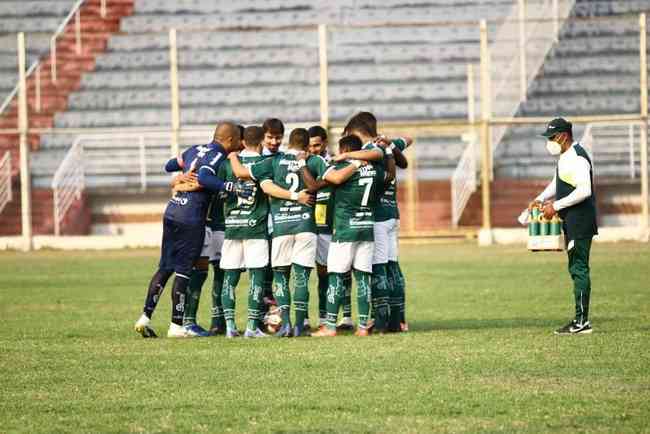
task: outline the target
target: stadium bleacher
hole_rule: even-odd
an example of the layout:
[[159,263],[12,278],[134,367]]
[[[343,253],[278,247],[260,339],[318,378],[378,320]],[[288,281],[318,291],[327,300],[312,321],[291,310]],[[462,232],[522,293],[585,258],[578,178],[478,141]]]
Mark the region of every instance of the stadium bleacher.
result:
[[[171,1],[135,0],[132,15],[121,18],[119,33],[111,35],[106,50],[95,58],[93,71],[84,73],[79,86],[68,96],[66,109],[55,114],[54,127],[72,128],[170,127],[170,113],[168,28],[177,27],[180,83],[181,117],[182,125],[211,125],[218,119],[230,118],[246,123],[259,122],[266,116],[277,116],[290,123],[313,122],[319,120],[319,77],[318,36],[314,24],[329,23],[329,83],[330,119],[341,122],[358,109],[368,109],[387,121],[414,121],[464,119],[467,115],[466,64],[479,62],[479,19],[488,18],[491,38],[514,2],[506,0],[390,0],[379,3],[369,0],[334,0],[322,3],[303,0],[238,1],[192,0]],[[528,91],[527,101],[519,106],[518,114],[541,116],[634,112],[638,110],[638,12],[650,10],[650,3],[644,0],[578,0],[556,43]],[[15,84],[15,35],[3,33],[26,29],[29,60],[47,52],[51,29],[71,7],[72,0],[48,1],[0,1],[0,15],[7,24],[0,35],[0,93],[7,93]],[[547,177],[550,160],[544,158],[535,126],[510,130],[504,138],[494,163],[498,176],[520,178]],[[423,179],[449,179],[465,146],[458,135],[438,137],[418,137],[419,176]],[[48,188],[54,171],[72,140],[70,136],[42,135],[40,151],[33,154],[34,185]],[[129,185],[132,175],[98,165],[90,165],[86,171],[89,188]],[[167,180],[154,165],[150,168],[151,184],[166,185]],[[529,53],[539,49],[534,39],[526,45]]]

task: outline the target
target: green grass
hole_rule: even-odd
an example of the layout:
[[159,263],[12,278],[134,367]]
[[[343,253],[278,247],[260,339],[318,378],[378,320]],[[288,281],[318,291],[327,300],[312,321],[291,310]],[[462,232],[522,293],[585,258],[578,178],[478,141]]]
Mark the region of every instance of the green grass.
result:
[[[0,392],[0,432],[246,432],[250,433],[447,432],[473,433],[480,432],[650,432],[650,246],[641,244],[595,244],[592,251],[592,318],[595,330],[591,336],[555,337],[552,329],[565,323],[572,315],[572,294],[564,254],[527,252],[521,247],[480,248],[468,245],[402,246],[402,264],[407,277],[409,334],[358,338],[349,336],[320,340],[313,338],[255,341],[228,341],[222,337],[199,340],[142,340],[131,329],[139,314],[147,282],[157,263],[156,251],[0,253]],[[154,318],[155,330],[164,333],[170,313],[168,292]],[[206,326],[209,304],[205,288],[199,317]],[[238,309],[245,308],[242,281]]]

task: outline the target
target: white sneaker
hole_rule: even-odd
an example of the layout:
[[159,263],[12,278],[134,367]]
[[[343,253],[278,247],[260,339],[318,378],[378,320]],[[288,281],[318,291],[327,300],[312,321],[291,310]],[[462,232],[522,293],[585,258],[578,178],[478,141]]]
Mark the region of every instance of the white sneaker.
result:
[[157,336],[153,329],[150,326],[151,320],[143,313],[134,326],[134,330],[138,333],[144,338],[156,338]]
[[169,328],[168,330],[167,337],[170,338],[183,338],[188,337],[186,330],[183,326],[173,323],[171,323]]
[[135,326],[136,330],[143,327],[149,326],[150,322],[151,322],[150,318],[149,318],[143,313],[140,318],[139,318],[135,324]]

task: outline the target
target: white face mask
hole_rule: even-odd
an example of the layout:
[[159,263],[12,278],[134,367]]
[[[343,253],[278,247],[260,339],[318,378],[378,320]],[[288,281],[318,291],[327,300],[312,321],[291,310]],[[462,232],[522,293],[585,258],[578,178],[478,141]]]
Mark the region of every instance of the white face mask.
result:
[[546,144],[546,148],[549,153],[553,156],[556,156],[560,154],[562,150],[560,144],[554,141],[547,140]]

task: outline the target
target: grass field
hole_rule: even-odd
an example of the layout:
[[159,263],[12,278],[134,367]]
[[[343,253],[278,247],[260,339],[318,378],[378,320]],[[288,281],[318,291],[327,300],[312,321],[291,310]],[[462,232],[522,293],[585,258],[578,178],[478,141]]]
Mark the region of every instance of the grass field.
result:
[[[595,244],[592,251],[592,319],[595,330],[591,336],[557,337],[551,332],[572,317],[572,294],[564,254],[527,252],[521,247],[480,248],[464,245],[402,246],[402,263],[407,277],[409,334],[356,338],[352,336],[254,341],[215,338],[188,340],[143,340],[131,329],[141,310],[146,284],[157,262],[156,251],[0,253],[0,303],[1,432],[246,432],[250,433],[447,432],[650,432],[650,246],[639,244]],[[165,332],[170,310],[168,291],[154,318],[154,329]],[[207,326],[209,298],[205,288],[199,318]],[[243,312],[244,289],[242,281],[239,308]]]

